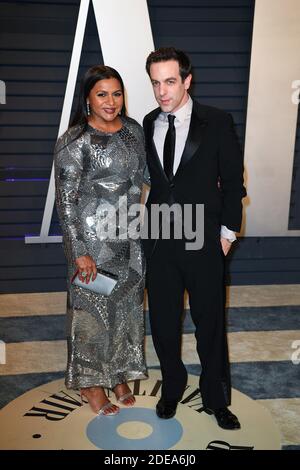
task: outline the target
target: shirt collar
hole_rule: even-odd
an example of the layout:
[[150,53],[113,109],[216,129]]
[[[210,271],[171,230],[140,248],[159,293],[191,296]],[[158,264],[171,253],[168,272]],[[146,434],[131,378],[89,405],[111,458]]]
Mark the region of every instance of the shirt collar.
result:
[[[185,104],[174,113],[171,113],[175,115],[176,116],[175,123],[176,121],[182,124],[185,120],[190,118],[192,113],[193,102],[189,94],[188,100]],[[159,119],[163,121],[168,121],[168,114],[170,114],[170,113],[162,112],[159,115]]]

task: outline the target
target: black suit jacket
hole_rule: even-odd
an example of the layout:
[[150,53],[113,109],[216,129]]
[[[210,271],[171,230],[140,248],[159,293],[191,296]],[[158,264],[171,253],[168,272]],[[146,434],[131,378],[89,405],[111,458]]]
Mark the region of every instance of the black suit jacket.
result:
[[[161,110],[158,108],[146,115],[143,123],[145,135],[148,168],[151,182],[151,189],[146,205],[149,218],[151,214],[151,205],[166,203],[170,205],[175,202],[181,204],[204,204],[205,223],[205,237],[220,239],[220,226],[224,225],[234,231],[239,231],[241,226],[242,212],[242,198],[247,194],[243,185],[243,161],[233,123],[231,115],[221,110],[212,107],[201,105],[193,100],[193,106],[190,126],[188,136],[178,169],[172,181],[167,179],[157,153],[153,139],[154,123]],[[145,240],[144,246],[147,257],[153,248],[153,240]]]

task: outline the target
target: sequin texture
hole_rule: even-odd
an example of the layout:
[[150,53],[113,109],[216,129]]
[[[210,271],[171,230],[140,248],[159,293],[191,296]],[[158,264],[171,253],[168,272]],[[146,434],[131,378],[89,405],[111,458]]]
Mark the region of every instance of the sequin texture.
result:
[[[100,238],[99,231],[107,206],[113,206],[121,213],[126,212],[130,205],[139,203],[141,194],[145,161],[144,140],[141,126],[132,119],[122,117],[123,126],[120,131],[112,134],[103,133],[89,126],[79,138],[80,127],[72,127],[58,140],[55,150],[55,167],[56,203],[63,234],[63,242],[68,268],[68,293],[67,300],[68,332],[68,360],[66,376],[66,387],[76,389],[99,385],[110,388],[129,380],[147,378],[144,351],[144,329],[143,302],[145,267],[141,249],[140,239],[118,237],[114,239]],[[92,257],[98,266],[118,276],[118,282],[110,297],[105,297],[70,284],[70,280],[76,269],[75,258],[88,254]],[[118,226],[117,231],[124,234],[124,227]]]

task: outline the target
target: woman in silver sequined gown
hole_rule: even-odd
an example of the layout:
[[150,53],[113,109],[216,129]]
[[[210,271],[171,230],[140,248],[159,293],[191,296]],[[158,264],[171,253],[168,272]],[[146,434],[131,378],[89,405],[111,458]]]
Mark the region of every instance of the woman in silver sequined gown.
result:
[[[86,73],[82,83],[79,106],[73,124],[57,142],[55,152],[56,203],[63,234],[64,248],[68,266],[68,299],[67,303],[68,325],[68,360],[66,376],[66,388],[80,389],[82,394],[89,402],[92,409],[97,413],[114,414],[120,409],[109,401],[103,387],[113,389],[118,401],[131,407],[135,401],[127,384],[129,380],[147,378],[144,354],[144,321],[143,314],[144,268],[140,240],[129,235],[124,221],[130,206],[140,202],[145,160],[143,133],[141,126],[135,121],[125,116],[123,81],[116,70],[105,66],[95,66]],[[72,284],[70,280],[77,268],[82,280],[96,277],[96,266],[118,276],[118,283],[108,298]],[[103,221],[107,220],[107,207],[115,207],[118,216],[124,216],[117,223],[114,239],[105,237],[101,231]],[[130,216],[127,221],[130,227]]]

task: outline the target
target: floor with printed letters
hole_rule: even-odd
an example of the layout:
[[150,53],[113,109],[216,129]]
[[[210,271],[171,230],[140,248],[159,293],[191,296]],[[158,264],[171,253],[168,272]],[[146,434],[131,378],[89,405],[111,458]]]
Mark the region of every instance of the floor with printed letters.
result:
[[237,431],[225,431],[218,427],[214,417],[201,412],[201,399],[198,388],[198,376],[201,371],[195,347],[194,329],[187,305],[184,322],[183,339],[183,357],[189,374],[188,385],[175,417],[169,420],[162,420],[156,417],[155,405],[160,394],[160,372],[157,358],[152,343],[146,310],[146,353],[149,370],[149,380],[132,382],[131,387],[136,397],[136,406],[132,408],[122,406],[119,414],[112,417],[97,416],[90,411],[88,404],[81,403],[78,392],[66,390],[63,381],[66,358],[65,319],[66,293],[5,294],[0,297],[0,424],[2,430],[0,438],[0,449],[103,449],[107,450],[142,449],[222,449],[226,450],[245,449],[300,449],[300,289],[298,285],[232,286],[228,292],[228,332],[233,390],[232,409],[239,417],[242,427]]

